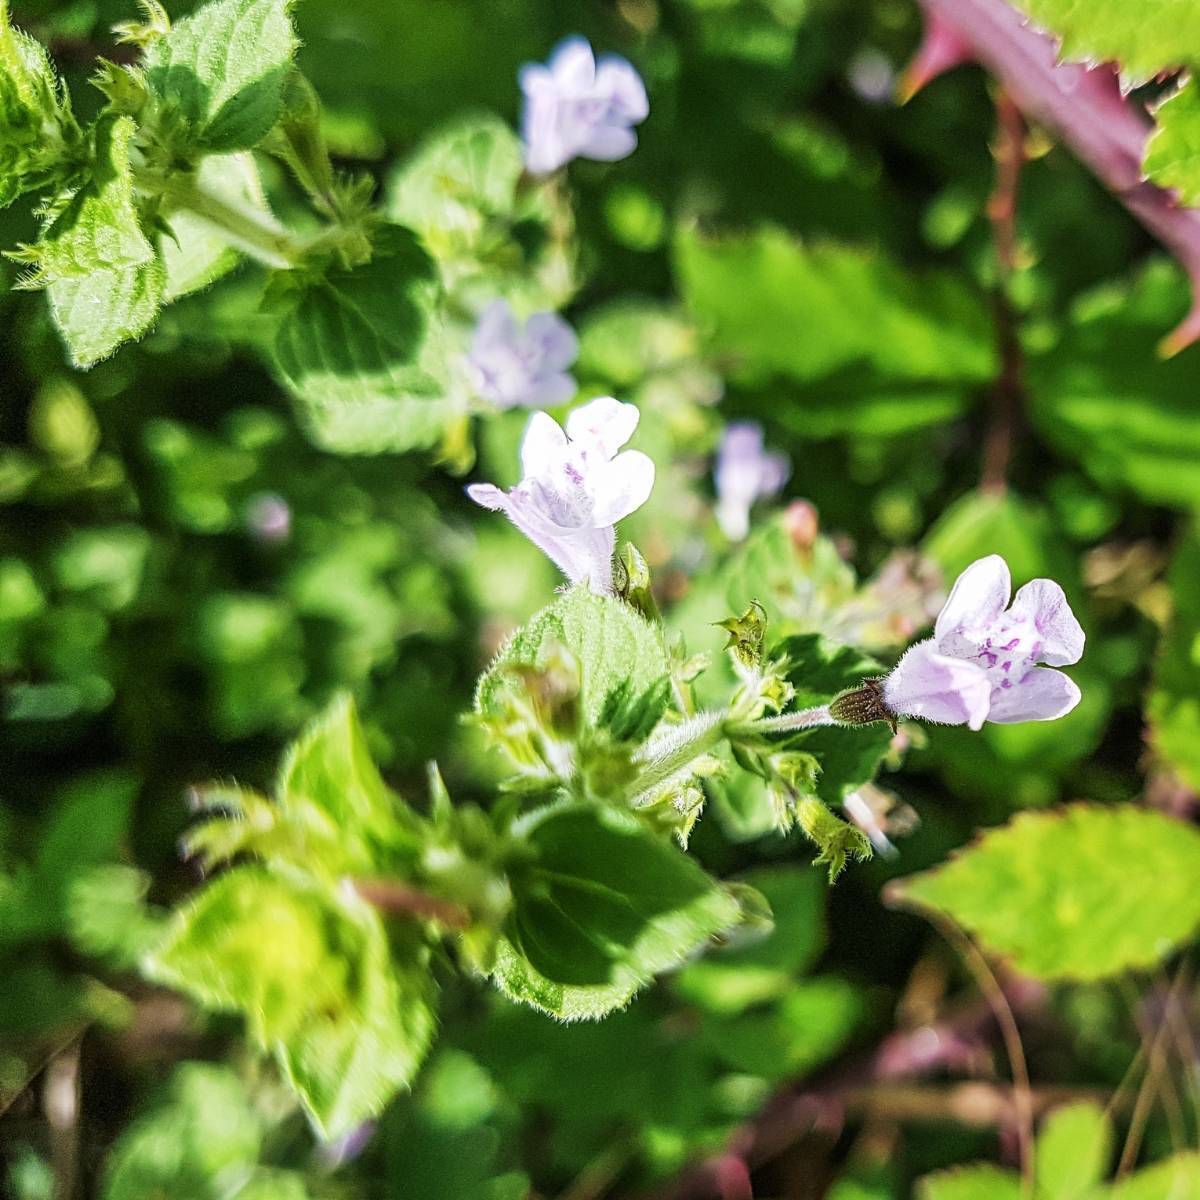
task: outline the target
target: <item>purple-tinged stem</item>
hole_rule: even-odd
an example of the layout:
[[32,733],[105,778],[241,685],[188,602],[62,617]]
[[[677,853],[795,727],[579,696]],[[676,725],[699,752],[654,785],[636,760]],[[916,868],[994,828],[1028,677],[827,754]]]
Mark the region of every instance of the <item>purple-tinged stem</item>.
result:
[[1096,175],[1179,262],[1191,281],[1194,300],[1190,313],[1159,347],[1164,356],[1173,354],[1200,338],[1200,210],[1181,207],[1172,193],[1146,180],[1141,165],[1152,125],[1142,110],[1122,95],[1114,69],[1058,62],[1055,40],[1027,24],[1024,16],[1003,0],[919,0],[927,18],[927,41],[934,47],[919,52],[906,79],[908,95],[963,57],[937,50],[957,37],[956,47],[969,46],[970,55],[994,74],[1026,115],[1049,129]]

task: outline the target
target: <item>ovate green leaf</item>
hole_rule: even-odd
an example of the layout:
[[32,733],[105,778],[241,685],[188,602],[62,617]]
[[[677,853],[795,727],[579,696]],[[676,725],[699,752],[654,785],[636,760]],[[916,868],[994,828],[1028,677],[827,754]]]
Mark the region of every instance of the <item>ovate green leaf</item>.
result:
[[953,1169],[926,1176],[919,1181],[916,1190],[917,1200],[1019,1200],[1021,1192],[1020,1178],[1016,1173],[988,1164],[977,1164]]
[[302,416],[314,440],[327,449],[351,454],[428,448],[436,443],[456,410],[447,395],[447,368],[439,309],[440,287],[431,262],[408,231],[393,226],[380,233],[371,262],[353,269],[333,269],[302,288],[280,322],[274,350],[275,365],[285,385],[297,399]]
[[1112,1127],[1100,1107],[1081,1102],[1059,1108],[1049,1115],[1038,1135],[1036,1145],[1035,1172],[1038,1200],[1095,1200],[1100,1183],[1107,1177],[1112,1149]]
[[9,206],[20,194],[51,183],[64,165],[63,158],[67,145],[64,139],[76,131],[46,52],[38,42],[9,23],[8,0],[0,0],[0,209]]
[[1190,77],[1174,94],[1168,96],[1155,110],[1157,126],[1147,145],[1143,165],[1146,174],[1157,186],[1177,190],[1181,204],[1193,206],[1200,202],[1200,87]]
[[493,971],[493,979],[506,994],[565,1020],[596,1018],[623,1005],[656,974],[677,963],[739,920],[739,901],[668,840],[650,831],[634,817],[614,808],[569,803],[535,813],[523,830],[533,857],[527,868],[512,873],[513,908]]
[[582,715],[586,727],[598,726],[609,698],[617,693],[638,698],[652,691],[668,674],[669,667],[658,631],[628,605],[609,596],[600,596],[578,586],[538,613],[509,639],[479,683],[476,696],[476,710],[485,718],[499,715],[499,693],[509,673],[516,669],[542,670],[553,655],[564,648],[579,666]]
[[1200,1153],[1185,1152],[1143,1169],[1112,1186],[1109,1200],[1185,1200],[1200,1193]]
[[[786,420],[794,413],[796,431],[802,436],[828,436],[845,432],[894,433],[953,416],[967,404],[971,388],[993,377],[994,349],[989,319],[982,299],[948,276],[910,277],[880,253],[832,244],[805,244],[769,226],[749,235],[707,238],[692,230],[681,231],[676,244],[676,264],[685,300],[701,328],[703,345],[726,364],[728,374],[743,387],[770,387],[774,406]],[[801,389],[792,404],[779,404],[779,388],[791,384]]]
[[144,64],[147,83],[166,108],[182,119],[188,140],[186,148],[214,152],[251,148],[264,138],[279,117],[283,85],[297,43],[289,16],[290,0],[214,0],[174,25],[169,34],[149,45]]
[[249,1103],[244,1085],[230,1069],[215,1064],[185,1063],[174,1072],[166,1100],[134,1122],[118,1141],[107,1164],[103,1200],[151,1200],[164,1196],[187,1196],[197,1200],[218,1200],[231,1194],[257,1162],[263,1134],[262,1121]]
[[[1200,893],[1194,885],[1200,868],[1200,831],[1157,812],[1128,805],[1106,808],[1078,804],[1059,811],[1021,814],[1007,825],[988,832],[945,865],[898,882],[896,894],[903,903],[929,907],[952,918],[979,939],[987,951],[1008,957],[1020,971],[1047,980],[1093,980],[1156,964],[1193,935],[1200,920]],[[1138,862],[1136,876],[1128,867]]]
[[1194,418],[1194,381],[1200,359],[1200,348],[1190,347],[1164,361],[1156,349],[1164,334],[1188,311],[1188,287],[1179,269],[1165,260],[1155,260],[1132,284],[1105,285],[1076,302],[1067,327],[1056,345],[1042,355],[1031,356],[1028,367],[1032,419],[1038,431],[1103,485],[1128,489],[1149,502],[1191,508],[1200,505],[1200,428]]
[[1144,80],[1166,69],[1200,62],[1200,11],[1188,0],[1091,0],[1085,5],[1075,0],[1016,0],[1016,6],[1026,12],[1037,25],[1060,38],[1063,59],[1118,63],[1128,77]]
[[154,259],[154,249],[143,232],[135,205],[129,146],[137,128],[131,117],[103,117],[96,127],[91,176],[87,183],[57,206],[52,220],[44,231],[32,253],[36,254],[34,281],[40,283],[69,278],[85,278],[99,271],[119,272],[145,266]]
[[382,922],[367,904],[310,878],[241,866],[219,877],[176,913],[163,940],[143,965],[149,976],[188,995],[210,1009],[243,1013],[253,1041],[273,1054],[323,1136],[337,1137],[378,1112],[397,1089],[409,1085],[429,1044],[434,1024],[432,982],[423,961],[393,958]]
[[675,981],[675,988],[689,1001],[715,1013],[734,1013],[784,994],[797,976],[809,967],[823,946],[825,938],[825,899],[828,891],[823,873],[791,864],[785,867],[764,867],[750,873],[742,880],[763,894],[770,905],[774,926],[766,936],[752,944],[716,950],[682,970]]
[[124,342],[142,336],[154,321],[162,304],[165,285],[165,271],[161,259],[153,258],[143,265],[97,270],[84,277],[57,279],[47,290],[53,320],[67,347],[69,358],[76,367],[86,368],[109,356]]

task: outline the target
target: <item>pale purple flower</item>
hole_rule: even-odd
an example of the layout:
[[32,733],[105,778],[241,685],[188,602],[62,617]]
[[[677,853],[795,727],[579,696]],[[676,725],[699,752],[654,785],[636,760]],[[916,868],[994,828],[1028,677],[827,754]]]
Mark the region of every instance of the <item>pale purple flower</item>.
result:
[[525,100],[522,129],[527,169],[534,174],[550,173],[578,156],[605,162],[626,158],[635,148],[638,140],[632,128],[648,117],[648,101],[642,78],[626,59],[611,54],[596,60],[589,42],[581,37],[568,38],[557,47],[546,64],[526,64],[518,75]]
[[287,541],[290,536],[292,515],[290,507],[284,499],[275,493],[260,492],[249,498],[246,503],[244,517],[246,528],[255,540],[264,544],[279,544]]
[[883,683],[883,701],[893,714],[979,729],[985,720],[1000,723],[1056,719],[1072,711],[1082,698],[1078,686],[1062,672],[1037,665],[1062,666],[1079,662],[1086,639],[1059,584],[1038,578],[1021,587],[1010,605],[1011,577],[1003,558],[995,554],[975,561],[960,575],[936,622],[934,636],[911,647]]
[[571,327],[554,312],[541,312],[533,315],[521,326],[506,300],[498,299],[487,305],[476,325],[467,359],[472,385],[478,394],[503,411],[519,405],[534,408],[543,408],[565,403],[575,395],[576,381],[567,371],[578,355],[578,341]]
[[545,412],[535,412],[528,422],[521,447],[522,481],[506,493],[492,484],[473,484],[466,489],[471,498],[488,509],[504,512],[518,529],[551,558],[572,582],[588,581],[594,592],[612,592],[612,559],[615,546],[615,523],[643,505],[654,484],[655,464],[639,451],[617,452],[631,437],[640,419],[637,407],[603,396],[575,409],[567,418],[565,431]]
[[732,540],[743,540],[749,532],[750,509],[756,500],[773,496],[781,490],[790,475],[790,462],[785,454],[765,451],[763,431],[757,422],[743,421],[729,424],[724,433],[718,452],[714,475],[717,495],[716,518],[723,531]]

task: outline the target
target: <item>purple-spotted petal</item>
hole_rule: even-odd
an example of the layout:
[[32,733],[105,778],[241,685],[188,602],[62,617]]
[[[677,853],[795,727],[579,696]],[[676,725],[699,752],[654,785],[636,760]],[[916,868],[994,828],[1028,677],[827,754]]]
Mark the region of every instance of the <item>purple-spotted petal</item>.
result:
[[1075,708],[1081,699],[1080,689],[1067,675],[1054,669],[1034,667],[1008,689],[995,689],[988,720],[997,723],[1013,723],[1036,720],[1051,720],[1064,716]]
[[1052,666],[1070,665],[1079,661],[1084,650],[1085,635],[1072,611],[1062,588],[1050,579],[1034,579],[1018,590],[1011,607],[1012,616],[1027,622],[1037,630],[1041,647],[1039,659]]
[[652,490],[655,477],[654,462],[642,452],[630,450],[619,454],[609,462],[597,465],[592,471],[592,488],[595,499],[593,517],[597,524],[612,524],[631,514],[647,500]]
[[905,653],[884,683],[884,701],[896,715],[912,716],[943,724],[965,724],[977,731],[988,717],[991,689],[986,673],[973,662],[939,653],[933,639],[915,644]]
[[567,436],[555,420],[544,412],[534,412],[526,427],[521,446],[521,458],[523,477],[529,479],[543,475],[553,470],[567,444]]
[[938,642],[959,630],[985,628],[997,619],[1007,606],[1011,590],[1011,578],[1007,564],[1000,555],[990,555],[973,562],[959,576],[936,622],[935,637]]
[[641,414],[635,405],[620,402],[611,397],[599,397],[571,412],[567,419],[566,432],[569,438],[586,450],[598,449],[604,458],[609,459],[629,440],[637,426]]

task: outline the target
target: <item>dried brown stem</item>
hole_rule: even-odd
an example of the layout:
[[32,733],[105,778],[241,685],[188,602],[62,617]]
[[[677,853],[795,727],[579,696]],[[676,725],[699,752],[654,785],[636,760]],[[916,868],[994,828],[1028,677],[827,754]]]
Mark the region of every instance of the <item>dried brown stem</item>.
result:
[[434,896],[393,880],[379,879],[356,879],[351,882],[355,892],[366,901],[382,911],[391,914],[404,915],[433,920],[451,929],[465,929],[472,923],[468,911],[453,902]]

